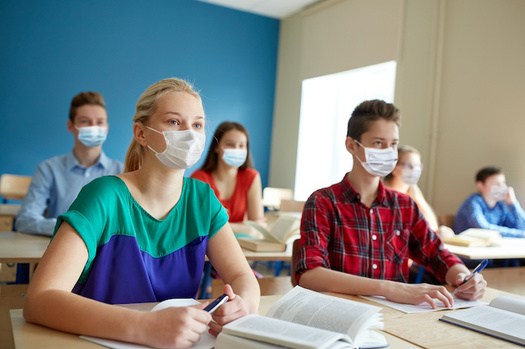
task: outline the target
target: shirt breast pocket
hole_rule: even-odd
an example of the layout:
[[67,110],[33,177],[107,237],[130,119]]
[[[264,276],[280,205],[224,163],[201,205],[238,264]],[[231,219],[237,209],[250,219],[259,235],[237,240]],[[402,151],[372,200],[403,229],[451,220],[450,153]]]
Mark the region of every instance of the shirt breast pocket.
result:
[[387,259],[391,261],[396,264],[401,264],[408,258],[409,254],[409,243],[410,229],[393,229],[387,233],[385,251]]

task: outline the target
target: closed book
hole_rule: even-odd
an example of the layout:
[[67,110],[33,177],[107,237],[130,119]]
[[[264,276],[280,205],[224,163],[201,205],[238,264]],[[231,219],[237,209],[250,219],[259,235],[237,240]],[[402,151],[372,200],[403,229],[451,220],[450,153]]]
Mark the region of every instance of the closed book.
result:
[[237,240],[242,248],[248,249],[252,251],[261,252],[285,252],[287,245],[283,243],[276,242],[263,239],[251,238],[238,238]]

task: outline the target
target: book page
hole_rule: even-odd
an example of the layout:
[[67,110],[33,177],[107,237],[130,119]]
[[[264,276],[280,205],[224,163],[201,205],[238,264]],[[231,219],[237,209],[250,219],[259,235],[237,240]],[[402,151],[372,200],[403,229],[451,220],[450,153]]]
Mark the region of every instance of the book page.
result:
[[525,316],[525,299],[522,299],[504,296],[499,296],[494,299],[490,302],[490,306],[498,308],[504,310],[520,314]]
[[[356,346],[360,345],[359,341],[367,337],[372,337],[370,329],[383,329],[382,315],[379,313],[382,308],[345,299],[326,295],[296,286],[294,289],[289,292],[274,304],[268,311],[267,316],[305,325],[315,327],[346,334],[351,338]],[[381,340],[381,344],[386,345],[386,339],[378,333],[379,337],[373,336]]]
[[287,349],[290,347],[286,347],[270,343],[254,340],[233,335],[223,332],[218,335],[214,349],[244,349],[248,348],[253,349]]
[[274,223],[267,229],[258,223],[253,221],[246,221],[245,223],[250,226],[259,231],[263,235],[265,240],[277,242],[286,243],[294,235],[299,233],[300,220],[293,216],[283,215],[278,217]]
[[265,240],[276,242],[280,242],[271,235],[268,229],[267,229],[258,223],[254,221],[253,221],[248,220],[244,222],[249,226],[250,226],[260,232]]
[[293,216],[280,215],[271,227],[269,231],[270,235],[278,241],[285,243],[294,235],[299,234],[299,230],[300,220]]
[[[343,334],[320,329],[265,316],[250,314],[236,320],[228,324],[223,327],[223,333],[230,334],[241,337],[294,348],[323,348],[328,347],[340,340],[350,343],[350,338]],[[353,348],[348,343],[348,348]]]
[[483,305],[487,305],[488,303],[480,301],[469,301],[461,299],[454,298],[454,305],[450,308],[445,307],[444,303],[438,299],[434,299],[437,308],[433,309],[429,304],[425,302],[418,305],[398,303],[389,300],[384,297],[380,296],[359,296],[361,297],[381,304],[400,311],[406,313],[423,313],[443,310],[447,310],[465,308]]

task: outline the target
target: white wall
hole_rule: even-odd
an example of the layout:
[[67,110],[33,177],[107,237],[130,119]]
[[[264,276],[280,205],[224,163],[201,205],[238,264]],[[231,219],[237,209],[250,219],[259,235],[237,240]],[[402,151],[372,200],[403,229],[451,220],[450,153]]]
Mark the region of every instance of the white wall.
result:
[[281,187],[293,188],[301,91],[301,81],[306,78],[337,72],[394,59],[398,62],[395,102],[402,112],[401,143],[413,145],[421,151],[425,167],[420,186],[438,214],[454,213],[466,196],[475,190],[474,175],[479,168],[488,165],[502,166],[507,174],[507,182],[515,188],[518,197],[525,205],[525,148],[521,143],[525,129],[525,112],[522,106],[525,95],[525,0],[375,0],[328,0],[317,6],[282,21],[269,185]]

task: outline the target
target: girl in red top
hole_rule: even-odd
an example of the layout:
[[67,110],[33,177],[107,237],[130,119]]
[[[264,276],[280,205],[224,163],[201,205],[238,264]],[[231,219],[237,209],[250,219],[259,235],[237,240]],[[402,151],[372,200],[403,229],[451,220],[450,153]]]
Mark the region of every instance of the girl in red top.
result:
[[[262,202],[262,186],[259,173],[253,167],[249,147],[249,140],[247,130],[240,124],[236,122],[223,122],[217,127],[208,153],[202,168],[194,172],[191,177],[210,184],[216,195],[228,212],[230,223],[242,223],[246,219],[260,222],[264,222],[264,212]],[[235,230],[235,224],[231,226]]]

